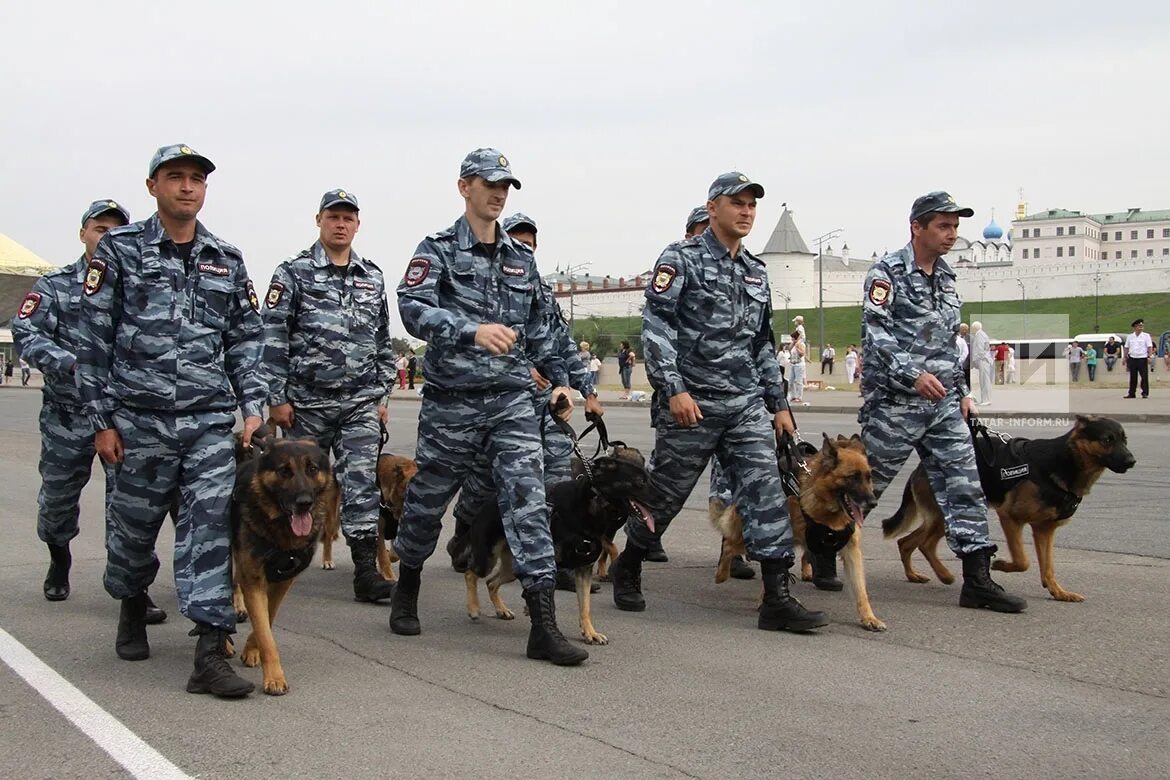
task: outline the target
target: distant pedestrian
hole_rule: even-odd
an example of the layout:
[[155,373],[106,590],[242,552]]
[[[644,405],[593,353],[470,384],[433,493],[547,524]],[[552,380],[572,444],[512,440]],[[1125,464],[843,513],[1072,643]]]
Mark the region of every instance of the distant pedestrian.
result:
[[857,375],[858,363],[859,356],[856,345],[850,343],[845,358],[845,366],[846,376],[848,384],[853,385]]
[[1103,353],[1107,372],[1112,371],[1116,362],[1122,357],[1122,344],[1116,340],[1114,336],[1109,336],[1103,348]]
[[1006,384],[1014,384],[1018,382],[1016,355],[1015,349],[1009,343],[1008,347],[1006,363]]
[[406,389],[408,374],[408,368],[409,362],[404,352],[399,352],[395,360],[395,366],[398,378],[399,389]]
[[1064,354],[1068,360],[1070,382],[1075,382],[1079,381],[1079,374],[1080,368],[1084,355],[1084,349],[1080,347],[1077,341],[1073,341],[1064,349]]
[[984,330],[981,322],[976,321],[971,324],[970,333],[971,331],[970,360],[972,369],[978,373],[979,379],[979,386],[978,405],[985,406],[991,404],[991,388],[993,381],[993,375],[991,342],[989,334]]
[[831,344],[827,343],[821,353],[821,375],[832,374],[833,370],[835,355],[835,351]]
[[1091,382],[1095,381],[1098,353],[1092,344],[1088,344],[1085,351],[1084,362],[1085,362],[1089,381]]
[[13,363],[9,360],[1,361],[0,363],[3,367],[3,384],[9,384],[12,382],[13,372]]
[[995,365],[995,384],[1005,384],[1006,380],[1006,366],[1008,346],[1005,342],[1000,342],[993,350]]
[[591,374],[591,380],[594,387],[596,388],[599,381],[602,362],[596,355],[591,355],[588,361],[587,366]]
[[1142,398],[1149,398],[1149,366],[1151,357],[1156,355],[1151,337],[1144,330],[1144,320],[1139,318],[1130,323],[1134,331],[1126,337],[1124,348],[1124,356],[1125,364],[1129,372],[1129,391],[1125,398],[1135,398],[1136,390],[1140,379]]
[[799,330],[792,332],[792,343],[789,351],[791,366],[791,376],[789,396],[790,404],[795,405],[807,405],[803,398],[803,394],[805,386],[806,368],[806,359],[807,347]]
[[632,385],[632,372],[635,361],[635,355],[628,341],[623,340],[621,343],[621,349],[618,355],[619,368],[623,392],[622,400],[630,400]]
[[21,375],[21,382],[22,386],[27,386],[31,376],[31,368],[28,362],[22,356],[19,360]]

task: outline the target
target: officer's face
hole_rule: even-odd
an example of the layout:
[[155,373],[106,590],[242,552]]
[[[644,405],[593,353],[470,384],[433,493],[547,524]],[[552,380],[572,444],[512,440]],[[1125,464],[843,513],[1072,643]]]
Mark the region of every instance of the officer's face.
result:
[[510,231],[509,236],[515,241],[519,242],[527,246],[534,251],[536,250],[536,233],[526,229]]
[[339,251],[349,248],[360,225],[359,213],[354,209],[340,207],[336,208],[328,208],[319,213],[316,218],[316,223],[320,231],[320,239],[323,245],[332,250]]
[[165,216],[179,220],[191,220],[195,218],[203,205],[206,193],[207,176],[203,168],[193,161],[176,160],[164,164],[156,171],[153,179],[147,179],[146,183],[149,192],[156,200],[159,212]]
[[747,236],[751,231],[756,213],[756,197],[747,190],[730,196],[720,196],[713,201],[708,201],[708,211],[711,216],[711,225],[713,229],[717,229],[738,239]]
[[458,185],[460,193],[465,199],[467,212],[478,219],[486,221],[493,221],[497,219],[504,209],[509,192],[509,183],[505,181],[492,183],[478,176],[472,176],[460,179]]
[[949,252],[957,240],[960,217],[956,214],[941,213],[936,215],[926,227],[916,221],[912,223],[912,235],[916,244],[928,252],[937,256],[941,256]]
[[106,213],[94,218],[88,219],[79,232],[79,237],[85,247],[85,252],[87,259],[91,259],[101,238],[108,230],[125,224],[121,218],[112,213]]

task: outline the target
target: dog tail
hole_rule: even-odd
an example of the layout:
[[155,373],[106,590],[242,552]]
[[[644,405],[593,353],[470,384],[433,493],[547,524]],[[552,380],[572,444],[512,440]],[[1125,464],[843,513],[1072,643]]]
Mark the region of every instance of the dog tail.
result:
[[742,533],[741,522],[734,504],[726,504],[717,500],[710,500],[709,505],[709,518],[712,525],[724,539],[737,537]]
[[907,481],[903,493],[902,502],[894,514],[887,518],[883,519],[881,525],[884,538],[889,539],[912,529],[917,520],[917,514],[914,493],[914,482],[918,474],[917,469]]

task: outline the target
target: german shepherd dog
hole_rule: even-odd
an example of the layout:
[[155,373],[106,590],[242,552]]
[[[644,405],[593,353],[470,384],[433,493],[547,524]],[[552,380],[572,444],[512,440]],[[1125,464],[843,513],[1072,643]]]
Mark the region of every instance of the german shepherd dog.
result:
[[[1056,529],[1067,523],[1083,498],[1106,469],[1123,474],[1137,463],[1127,446],[1126,432],[1119,423],[1107,417],[1077,415],[1073,430],[1057,438],[1032,440],[1016,438],[1006,441],[990,436],[991,452],[977,450],[982,486],[1001,523],[1011,559],[994,561],[992,569],[1008,572],[1024,572],[1031,566],[1022,541],[1023,527],[1030,524],[1043,585],[1055,601],[1082,602],[1085,596],[1063,589],[1054,576],[1054,537]],[[942,515],[921,464],[910,474],[899,509],[882,523],[885,539],[913,530],[897,541],[906,579],[919,584],[930,580],[915,570],[910,559],[915,549],[922,553],[941,582],[951,584],[955,578],[937,556],[936,547],[945,534]],[[1027,465],[1026,477],[1003,483],[995,462],[1008,450],[1012,460]]]
[[311,562],[329,506],[337,500],[338,490],[325,452],[311,439],[278,439],[274,436],[254,441],[253,454],[238,464],[231,511],[233,570],[237,600],[240,596],[253,626],[242,653],[244,666],[262,665],[264,693],[283,696],[289,690],[271,627],[279,608],[294,580]]
[[[875,504],[870,467],[861,438],[855,434],[850,439],[839,435],[835,441],[825,435],[822,449],[805,463],[809,472],[801,474],[799,497],[788,497],[787,501],[794,540],[802,547],[801,576],[806,582],[812,579],[808,539],[815,537],[844,543],[839,552],[854,597],[861,625],[870,631],[885,631],[888,626],[874,614],[867,594],[860,531],[865,512]],[[716,583],[728,580],[732,556],[746,554],[741,518],[735,505],[725,505],[718,501],[711,501],[709,507],[710,521],[725,539],[716,573]]]
[[[662,497],[650,483],[643,455],[636,449],[615,444],[611,453],[590,461],[585,475],[551,486],[546,497],[550,515],[550,527],[557,563],[560,568],[574,570],[581,636],[587,644],[608,645],[608,638],[595,629],[591,615],[592,570],[606,542],[634,515],[653,530],[653,518],[649,507]],[[469,565],[465,575],[468,614],[473,621],[479,618],[478,580],[486,578],[489,597],[499,619],[512,620],[515,614],[504,604],[499,591],[501,586],[514,580],[511,551],[506,541],[498,504],[489,502],[471,524],[468,540],[470,551]]]
[[[399,559],[386,541],[396,538],[398,523],[401,517],[406,489],[418,468],[413,459],[391,454],[381,454],[377,462],[377,481],[381,497],[378,525],[377,566],[384,579],[394,582],[397,578],[391,564]],[[321,537],[322,547],[322,569],[334,570],[333,543],[340,538],[340,494],[336,503],[330,506]]]

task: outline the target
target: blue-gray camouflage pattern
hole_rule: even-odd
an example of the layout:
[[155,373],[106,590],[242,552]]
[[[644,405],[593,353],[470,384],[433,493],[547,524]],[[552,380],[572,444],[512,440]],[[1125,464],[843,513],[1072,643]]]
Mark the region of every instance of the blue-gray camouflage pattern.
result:
[[[529,390],[535,385],[528,369],[533,365],[557,387],[568,384],[567,370],[549,325],[550,317],[540,287],[541,282],[531,249],[513,240],[497,226],[497,241],[493,257],[475,237],[463,216],[452,227],[427,237],[419,244],[397,289],[399,311],[407,332],[428,344],[423,360],[427,385],[451,392],[517,389]],[[474,343],[477,326],[486,323],[500,323],[511,327],[519,336],[511,352],[495,356]]]
[[264,325],[263,375],[268,387],[269,405],[287,404],[291,392],[306,400],[323,394],[333,398],[339,395],[352,402],[381,398],[391,392],[396,371],[389,333],[389,322],[384,279],[378,266],[352,252],[345,275],[336,271],[319,240],[295,257],[284,262],[276,269],[265,297],[263,317]]
[[[41,438],[39,467],[41,486],[38,495],[38,513],[37,526],[38,538],[49,544],[64,546],[79,533],[79,503],[81,492],[91,477],[95,455],[94,434],[87,416],[77,407],[64,406],[47,401],[42,406],[39,419]],[[105,494],[107,503],[114,484],[114,469],[102,462],[105,473]],[[103,536],[107,536],[107,528],[103,527]]]
[[181,159],[193,161],[199,164],[207,174],[212,173],[216,168],[212,161],[197,152],[186,144],[174,144],[158,148],[152,158],[148,168],[148,178],[153,178],[159,167],[168,162]]
[[235,410],[238,402],[246,416],[260,416],[267,391],[258,371],[261,323],[254,291],[239,250],[211,234],[198,222],[189,273],[156,214],[144,221],[112,229],[104,235],[86,269],[81,306],[77,371],[80,394],[96,430],[112,428],[112,412],[121,406],[170,413]]
[[175,531],[174,560],[175,582],[180,612],[192,620],[234,632],[236,611],[232,608],[229,510],[236,469],[232,433],[234,415],[223,411],[163,413],[121,407],[112,412],[112,419],[123,440],[124,460],[116,469],[115,485],[107,505],[108,539],[104,586],[110,595],[120,600],[142,592],[153,582],[160,564],[154,552],[158,534],[178,490],[180,509]]
[[[667,499],[653,510],[659,538],[681,509],[713,454],[723,465],[744,522],[744,535],[749,557],[759,560],[792,560],[792,535],[775,454],[773,413],[788,409],[779,368],[772,346],[770,291],[764,264],[742,248],[734,258],[709,229],[701,235],[670,244],[659,259],[646,292],[642,336],[647,374],[656,392],[652,421],[657,436],[648,467],[653,481]],[[693,428],[678,425],[669,411],[669,398],[684,392],[690,393],[704,416]],[[627,536],[638,546],[649,547],[655,536],[639,521],[631,520],[626,527]]]
[[[432,387],[428,381],[420,413],[416,454],[417,472],[408,487],[394,548],[405,566],[420,567],[434,551],[447,505],[465,480],[479,454],[485,452],[491,465],[490,485],[502,485],[496,494],[507,541],[513,555],[513,569],[525,589],[540,590],[554,587],[555,560],[545,496],[539,421],[534,413],[531,394],[526,390],[483,391],[453,394]],[[492,493],[480,486],[480,496]]]
[[333,470],[341,490],[341,527],[347,541],[377,538],[379,510],[381,499],[377,483],[377,461],[380,449],[380,431],[377,400],[371,399],[356,401],[345,398],[331,398],[318,395],[303,398],[295,387],[289,398],[294,408],[294,423],[289,432],[290,437],[312,437],[324,451],[332,453],[334,459]]
[[[874,492],[880,499],[912,451],[918,451],[945,522],[948,544],[957,555],[993,547],[988,539],[987,504],[980,483],[969,429],[961,413],[961,399],[968,391],[957,345],[961,302],[955,288],[955,274],[941,258],[936,261],[933,275],[927,276],[916,266],[911,245],[875,263],[865,280],[863,310],[863,403],[857,419],[862,426],[862,437],[873,471]],[[932,373],[949,392],[942,401],[924,400],[914,389],[914,381],[924,372]]]
[[11,324],[13,340],[21,357],[43,372],[44,382],[42,393],[44,403],[56,404],[72,410],[81,410],[82,404],[74,375],[78,345],[79,314],[87,261],[84,255],[73,263],[50,272],[38,279],[23,301]]
[[507,181],[519,191],[522,183],[512,175],[510,163],[506,157],[495,148],[479,148],[468,154],[461,163],[459,177],[463,178],[478,176],[489,182]]

